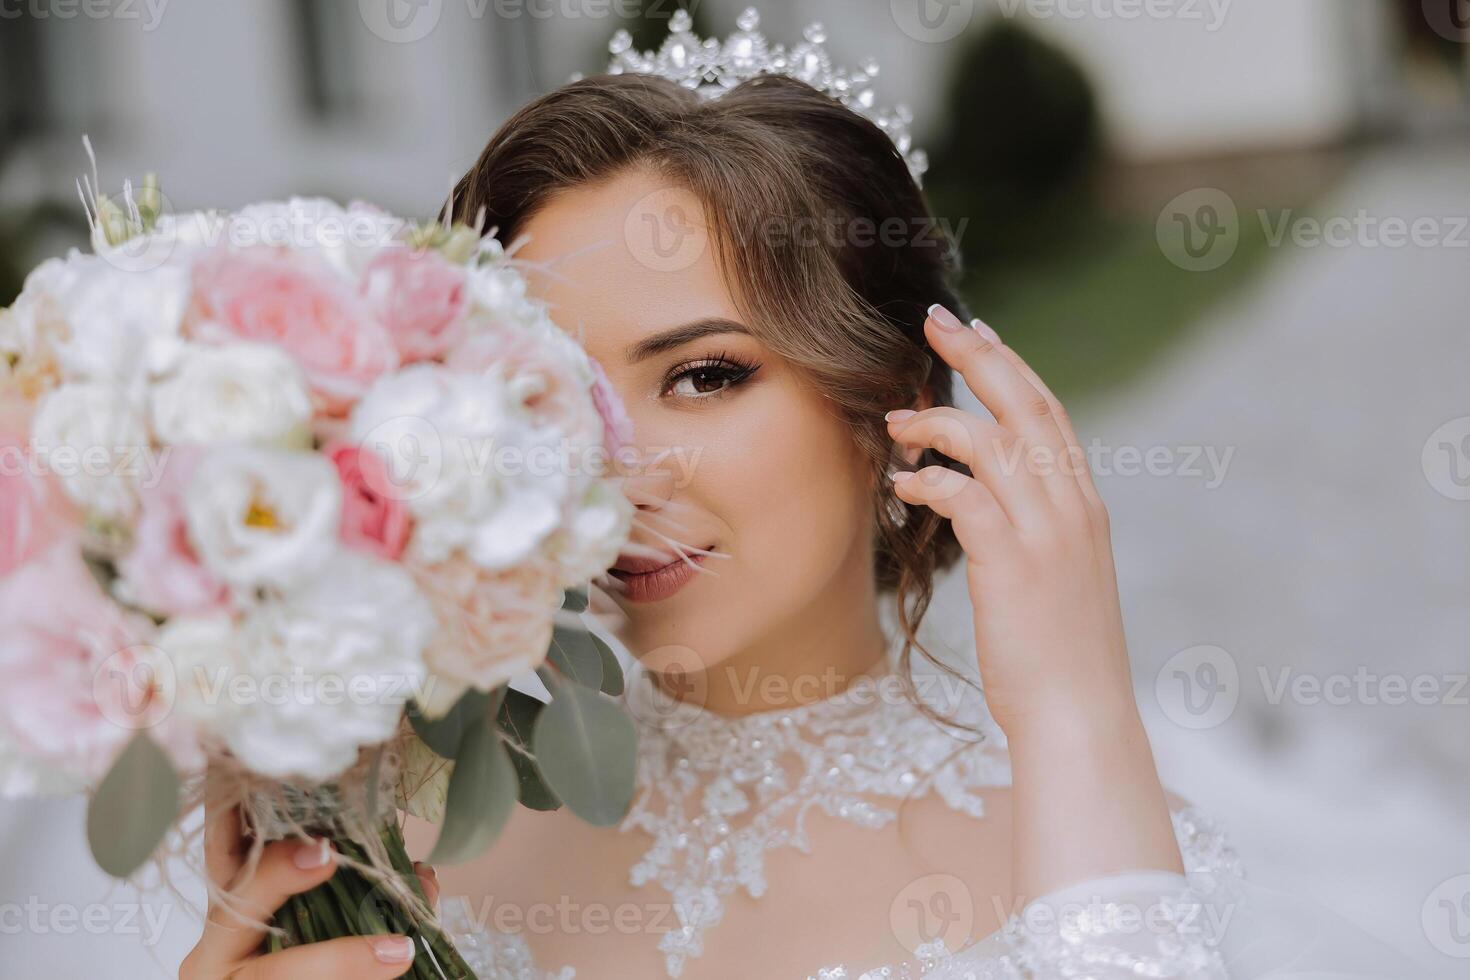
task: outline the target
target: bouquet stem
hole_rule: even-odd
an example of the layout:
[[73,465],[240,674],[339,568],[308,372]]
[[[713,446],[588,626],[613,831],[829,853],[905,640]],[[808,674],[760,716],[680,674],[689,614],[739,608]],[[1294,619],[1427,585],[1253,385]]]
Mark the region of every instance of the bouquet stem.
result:
[[[272,933],[263,943],[263,953],[340,937],[394,934],[407,935],[417,951],[412,969],[403,976],[419,980],[475,980],[475,975],[443,932],[433,924],[419,924],[391,897],[354,868],[343,866],[326,882],[309,891],[291,896],[276,916],[276,924],[287,933],[284,938]],[[396,822],[390,821],[381,829],[381,840],[397,875],[422,901],[426,899]],[[370,862],[366,850],[354,841],[333,836],[331,841],[340,854],[364,863]]]

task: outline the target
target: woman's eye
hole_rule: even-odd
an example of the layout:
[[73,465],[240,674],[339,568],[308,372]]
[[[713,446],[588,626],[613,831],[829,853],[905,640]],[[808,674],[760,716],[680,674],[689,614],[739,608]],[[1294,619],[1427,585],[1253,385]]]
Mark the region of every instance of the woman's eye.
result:
[[701,399],[723,394],[744,380],[754,371],[753,367],[726,362],[722,363],[710,363],[690,366],[676,372],[670,378],[665,390],[679,397]]

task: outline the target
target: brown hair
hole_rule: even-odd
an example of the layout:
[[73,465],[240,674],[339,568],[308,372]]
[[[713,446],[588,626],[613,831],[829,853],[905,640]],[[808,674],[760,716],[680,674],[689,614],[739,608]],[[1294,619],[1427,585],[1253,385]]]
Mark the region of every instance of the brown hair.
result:
[[[899,625],[905,636],[900,662],[912,692],[908,668],[912,648],[953,675],[919,643],[915,632],[932,598],[934,573],[953,564],[961,550],[949,522],[929,509],[898,501],[885,474],[896,456],[883,413],[913,404],[925,388],[936,406],[953,404],[950,367],[930,352],[922,332],[928,306],[938,301],[964,316],[963,304],[948,283],[958,266],[956,244],[937,228],[923,195],[889,137],[876,125],[805,83],[782,75],[749,79],[713,101],[659,77],[630,74],[594,76],[568,84],[524,106],[502,126],[458,184],[448,209],[456,219],[491,229],[507,246],[548,198],[561,189],[598,182],[632,166],[645,166],[692,191],[705,206],[722,272],[751,329],[763,343],[810,378],[839,411],[870,460],[876,488],[875,574],[879,590],[896,592]],[[968,472],[963,465],[927,448],[918,465],[937,464]],[[825,224],[841,234],[802,238],[793,232]]]

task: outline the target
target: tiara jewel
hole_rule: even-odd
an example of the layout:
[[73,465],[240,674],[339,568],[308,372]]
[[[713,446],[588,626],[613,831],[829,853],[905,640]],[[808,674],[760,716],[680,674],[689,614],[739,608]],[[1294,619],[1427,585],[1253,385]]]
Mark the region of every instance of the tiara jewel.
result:
[[906,106],[876,107],[872,82],[879,73],[879,65],[869,57],[856,71],[834,67],[825,46],[826,32],[820,23],[811,24],[803,31],[804,41],[789,50],[782,44],[771,44],[759,30],[759,12],[747,7],[737,19],[738,30],[721,42],[713,37],[701,39],[693,33],[690,13],[681,7],[670,16],[669,33],[658,51],[636,51],[628,30],[619,29],[608,44],[612,58],[607,70],[611,74],[634,73],[655,75],[672,80],[706,98],[714,98],[753,77],[765,74],[784,74],[803,81],[873,122],[890,137],[917,183],[929,166],[925,152],[913,147],[910,131],[912,115]]

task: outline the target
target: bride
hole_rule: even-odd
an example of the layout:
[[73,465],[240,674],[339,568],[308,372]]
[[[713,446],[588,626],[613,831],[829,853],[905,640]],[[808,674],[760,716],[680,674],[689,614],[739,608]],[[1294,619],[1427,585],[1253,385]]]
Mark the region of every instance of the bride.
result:
[[[995,328],[969,316],[952,287],[952,244],[936,235],[901,118],[868,111],[865,103],[777,71],[746,78],[712,99],[674,81],[680,66],[627,54],[623,72],[575,81],[525,106],[498,131],[455,191],[454,211],[520,248],[534,290],[602,365],[624,400],[649,463],[627,478],[640,517],[634,544],[604,582],[594,608],[637,659],[623,696],[640,729],[637,793],[630,814],[614,828],[521,808],[482,860],[432,872],[447,925],[481,978],[1032,978],[1410,976],[1413,969],[1351,927],[1250,885],[1223,829],[1162,785],[1135,703],[1110,545],[1108,518],[1063,405]],[[255,958],[256,937],[210,922],[182,977],[391,977],[408,969],[403,941],[349,938]],[[938,574],[962,563],[973,611],[973,655],[957,668],[922,627]],[[247,897],[265,910],[331,876],[330,851],[272,844]],[[231,827],[213,817],[211,875],[229,878]],[[956,376],[994,418],[953,408]],[[409,827],[422,848],[434,831]]]

